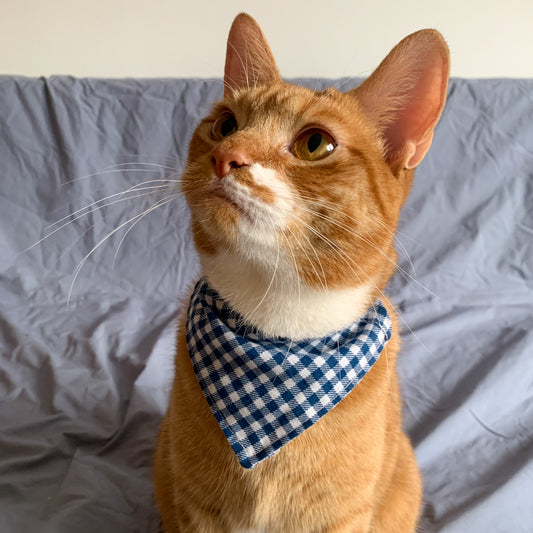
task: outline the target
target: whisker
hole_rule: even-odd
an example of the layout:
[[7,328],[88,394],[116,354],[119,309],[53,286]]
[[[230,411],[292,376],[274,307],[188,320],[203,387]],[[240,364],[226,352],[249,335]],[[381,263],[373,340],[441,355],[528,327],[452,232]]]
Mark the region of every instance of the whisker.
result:
[[[146,157],[161,158],[172,161],[172,162],[176,162],[180,164],[188,159],[186,157],[178,155],[170,155],[166,153],[160,152],[162,153],[148,153],[138,154],[132,153],[122,152],[117,154],[117,156],[124,157],[129,157],[144,158]],[[170,169],[175,170],[175,167],[169,167]],[[141,162],[140,162],[142,164],[146,164]]]
[[[340,247],[335,243],[322,234],[322,233],[300,219],[300,222],[309,230],[331,247],[338,256],[348,267],[352,272],[357,279],[358,283],[363,283],[359,276],[350,265],[344,256],[346,255]],[[347,257],[354,266],[360,270],[362,270],[360,266],[348,256]],[[382,294],[383,294],[381,290],[372,282],[373,287]],[[372,303],[372,308],[375,310],[374,304]]]
[[[287,225],[286,229],[293,237],[295,242],[299,245],[300,248],[306,257],[318,279],[320,279],[320,277],[314,266],[313,262],[308,255],[306,251],[305,246],[301,244],[289,227]],[[311,249],[315,255],[320,266],[322,270],[323,280],[324,280],[322,284],[324,290],[327,290],[327,281],[323,267],[314,247],[311,243],[308,237],[304,235],[308,242]]]
[[[310,231],[314,232],[317,236],[325,241],[333,250],[338,256],[342,260],[343,260],[348,267],[353,273],[360,282],[361,281],[358,275],[349,264],[344,257],[345,254],[343,252],[337,245],[319,232],[304,222],[305,221],[300,220]],[[389,391],[392,391],[392,385],[390,371],[388,363],[388,359],[385,353],[385,358],[386,362],[388,378],[389,382]],[[372,282],[372,286],[386,301],[387,299],[383,292]],[[359,269],[362,268],[356,263],[348,256],[348,258],[353,265]],[[374,304],[372,301],[371,306],[376,312]]]
[[67,300],[67,308],[70,304],[72,292],[76,280],[84,264],[95,251],[113,235],[125,226],[133,221],[166,204],[175,199],[178,195],[173,195],[158,202],[157,203],[141,213],[134,216],[121,224],[98,242],[80,262],[76,268],[74,274],[68,293]]
[[173,171],[177,171],[178,170],[174,167],[157,163],[145,162],[137,161],[139,162],[129,162],[119,163],[111,165],[108,166],[101,170],[103,170],[110,169],[118,167],[122,167],[126,166],[135,165],[154,166],[153,167],[161,168]]
[[[337,212],[349,219],[353,221],[357,224],[360,222],[354,218],[346,213],[336,209],[338,206],[332,202],[324,199],[317,200],[316,198],[299,193],[299,196],[303,199],[311,202],[318,205],[322,205],[327,207],[333,211]],[[400,235],[416,243],[416,241],[406,234],[397,229],[393,231],[383,222],[377,219],[374,221],[381,225],[385,229],[391,234],[395,236]]]
[[[126,198],[122,198],[94,208],[86,212],[76,216],[71,220],[61,225],[52,231],[47,234],[36,242],[22,251],[21,253],[23,254],[29,251],[59,231],[65,228],[80,219],[105,207],[108,207],[115,204],[132,199],[150,195],[155,193],[153,192],[140,194],[133,196],[129,196]],[[62,219],[69,218],[73,215],[68,215],[69,216]]]
[[[297,262],[290,242],[286,236],[282,233],[278,234],[286,239],[285,240],[288,244],[287,248],[291,255],[293,259],[293,265],[297,273]],[[302,307],[301,306],[301,284],[298,277],[298,281],[297,285],[298,289],[298,308]],[[295,240],[297,240],[295,236]],[[289,229],[288,226],[287,229]]]
[[[342,251],[338,245],[325,236],[320,232],[304,221],[300,219],[300,221],[307,229],[313,233],[327,244],[333,249],[338,252],[339,257],[341,258],[356,277],[359,283],[362,281],[358,274],[351,267],[344,257]],[[360,268],[355,262],[354,265]]]
[[[323,283],[321,282],[324,289],[326,291],[328,290],[327,279],[322,263],[319,257],[315,248],[312,244],[308,236],[304,235],[316,258],[320,267],[321,271],[322,271]],[[318,273],[317,276],[319,278]],[[303,245],[302,248],[303,250]],[[314,271],[314,266],[313,269]]]
[[163,189],[167,187],[167,184],[162,184],[157,186],[143,187],[139,186],[158,181],[168,181],[166,180],[149,180],[133,186],[123,191],[121,191],[95,201],[61,218],[44,228],[45,230],[49,229],[58,224],[59,224],[73,216],[75,216],[79,213],[93,206],[106,201],[110,199],[118,196],[122,196],[130,192],[136,192],[144,190]]
[[[159,172],[154,169],[126,168],[128,169],[113,169],[108,170],[103,170],[89,174],[85,175],[81,177],[66,181],[60,186],[63,187],[68,184],[75,183],[89,178],[98,176],[103,175],[115,173],[136,172],[146,173],[151,172],[149,173]],[[176,171],[175,175],[179,175],[179,171]]]
[[[371,246],[384,257],[409,281],[413,282],[422,289],[434,298],[439,299],[439,296],[422,284],[402,267],[391,259],[378,247],[376,242],[368,239],[360,232],[356,228],[350,227],[336,221],[328,216],[311,209],[300,206],[299,208],[327,221],[336,226],[351,232],[357,232],[358,236],[367,244]],[[357,223],[359,222],[349,215],[339,210],[334,208],[331,205],[327,205],[328,208]],[[381,223],[383,228],[387,230],[393,237],[395,233],[389,229],[382,221],[376,220],[376,222]],[[309,199],[307,200],[318,205],[325,205],[328,203],[326,202],[322,204],[320,202]],[[406,254],[412,265],[412,263],[407,253]],[[304,195],[301,197],[307,199]],[[415,272],[413,265],[413,271]]]
[[[294,268],[295,268],[297,272],[297,264],[296,259],[289,241],[287,237],[282,233],[279,235],[284,238],[288,244],[287,248],[292,256]],[[289,345],[283,359],[282,364],[284,364],[288,357],[294,343],[292,339],[290,339]],[[297,284],[298,290],[298,309],[302,308],[301,307],[301,284],[299,278]]]
[[250,312],[250,317],[253,317],[255,313],[263,303],[271,288],[273,284],[276,274],[278,270],[280,255],[280,249],[279,242],[276,238],[277,248],[277,253],[275,267],[268,286],[263,296],[259,302],[254,309]]
[[[302,221],[302,223],[321,238],[325,239],[325,242],[329,244],[334,250],[337,254],[349,267],[352,272],[357,276],[354,270],[350,267],[345,259],[342,254],[342,250],[319,232],[313,228]],[[399,318],[415,339],[427,352],[431,354],[431,352],[427,346],[423,342],[413,330],[408,323],[401,314],[398,309],[395,308],[396,313]],[[377,291],[384,300],[388,301],[387,297],[379,287],[372,283],[373,288]],[[348,258],[354,266],[360,269],[361,267],[350,258]]]
[[[152,210],[147,210],[139,219],[134,222],[130,226],[124,234],[121,239],[114,254],[112,264],[112,268],[114,268],[115,264],[120,248],[126,237],[129,233],[135,226],[137,224],[146,216],[152,212]],[[175,195],[172,199],[181,197],[186,193],[181,193]]]

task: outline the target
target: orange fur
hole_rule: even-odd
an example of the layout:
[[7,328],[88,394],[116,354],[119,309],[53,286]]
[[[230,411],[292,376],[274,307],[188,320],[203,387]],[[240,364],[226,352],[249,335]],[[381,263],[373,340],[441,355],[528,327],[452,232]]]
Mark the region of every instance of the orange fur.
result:
[[[396,266],[393,238],[401,206],[409,191],[415,167],[427,150],[444,103],[449,65],[446,45],[438,33],[429,29],[412,35],[397,46],[372,77],[359,88],[344,94],[332,89],[319,93],[282,82],[259,26],[247,14],[238,16],[229,35],[224,99],[198,127],[191,142],[188,165],[184,175],[184,189],[192,212],[194,237],[207,276],[217,280],[211,261],[239,258],[239,269],[249,268],[273,281],[271,291],[283,295],[290,280],[325,297],[332,292],[366,287],[360,306],[367,309],[378,296],[384,300],[393,319],[393,334],[375,367],[334,410],[252,470],[243,470],[213,416],[196,380],[188,353],[183,323],[179,331],[175,378],[169,408],[160,431],[154,466],[155,491],[166,533],[234,533],[248,531],[270,533],[407,533],[415,531],[421,500],[421,482],[410,443],[401,430],[400,398],[395,365],[399,344],[394,310],[382,292]],[[258,176],[247,164],[231,171],[231,181],[259,205],[259,214],[213,193],[218,180],[213,175],[212,151],[241,150],[255,164],[274,173],[276,186],[257,182]],[[300,132],[311,125],[329,132],[338,146],[327,158],[311,162],[298,159],[290,152],[291,144]],[[268,234],[278,245],[272,249],[252,236],[242,244],[242,229],[245,217],[260,218],[262,205],[276,204],[276,199],[287,204],[282,222],[269,222]],[[261,314],[282,312],[283,298],[264,301],[257,314],[242,312],[235,291],[216,287],[252,325],[257,325]],[[215,119],[228,110],[236,117],[238,131],[218,141],[208,134]],[[276,251],[291,265],[279,271]]]

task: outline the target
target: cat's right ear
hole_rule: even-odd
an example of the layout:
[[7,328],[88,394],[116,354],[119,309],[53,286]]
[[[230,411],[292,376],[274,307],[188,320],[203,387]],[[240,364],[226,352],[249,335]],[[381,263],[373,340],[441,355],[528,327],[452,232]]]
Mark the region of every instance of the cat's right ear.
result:
[[267,41],[259,25],[252,17],[245,13],[241,13],[234,20],[228,37],[224,78],[224,97],[230,96],[235,92],[240,89],[271,83],[281,79],[278,69]]

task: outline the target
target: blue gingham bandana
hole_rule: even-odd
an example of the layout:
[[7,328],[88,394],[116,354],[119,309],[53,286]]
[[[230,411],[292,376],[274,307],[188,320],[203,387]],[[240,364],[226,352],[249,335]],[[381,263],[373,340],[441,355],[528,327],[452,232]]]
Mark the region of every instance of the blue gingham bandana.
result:
[[273,455],[284,445],[315,423],[345,397],[366,375],[377,360],[391,333],[391,320],[385,307],[378,299],[365,315],[344,330],[319,338],[293,342],[284,338],[267,338],[258,331],[245,326],[241,318],[202,277],[196,285],[188,308],[186,329],[188,349],[197,378],[210,408],[243,467],[252,468],[264,459]]

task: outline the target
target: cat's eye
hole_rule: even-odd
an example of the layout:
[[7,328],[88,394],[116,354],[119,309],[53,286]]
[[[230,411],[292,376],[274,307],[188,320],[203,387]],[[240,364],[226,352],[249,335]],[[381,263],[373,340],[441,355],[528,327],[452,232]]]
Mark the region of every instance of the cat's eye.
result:
[[322,159],[331,154],[335,149],[337,145],[335,141],[331,135],[325,131],[316,128],[304,131],[297,137],[292,147],[292,152],[298,159],[309,161],[314,161]]
[[211,130],[211,137],[215,140],[220,140],[232,134],[238,130],[237,122],[234,116],[230,111],[225,112],[216,119],[212,125]]

